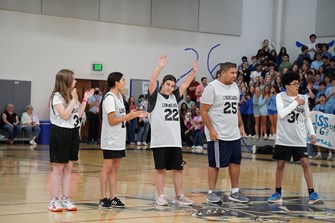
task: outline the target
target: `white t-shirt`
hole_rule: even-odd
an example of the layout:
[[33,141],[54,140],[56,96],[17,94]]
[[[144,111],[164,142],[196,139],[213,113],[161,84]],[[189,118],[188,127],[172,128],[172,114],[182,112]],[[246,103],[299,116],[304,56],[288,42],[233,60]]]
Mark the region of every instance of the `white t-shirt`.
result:
[[125,122],[114,125],[110,125],[108,118],[108,113],[114,112],[114,117],[117,118],[126,115],[126,111],[121,93],[118,97],[109,91],[105,96],[102,103],[102,120],[101,143],[101,149],[106,150],[114,150],[116,151],[121,150],[125,150],[126,144],[126,126]]
[[296,96],[291,97],[287,96],[286,92],[282,92],[276,95],[276,103],[278,114],[277,122],[276,145],[290,146],[299,147],[307,147],[307,136],[308,130],[312,135],[316,135],[315,134],[310,116],[308,105],[308,99],[306,95],[297,95],[306,101],[305,102],[304,105],[298,105],[298,102],[295,100]]
[[[219,80],[215,80],[208,84],[203,93],[200,99],[200,103],[211,105],[211,107],[208,112],[211,121],[213,126],[217,132],[219,140],[233,141],[241,138],[238,123],[238,110],[239,96],[240,96],[238,87],[236,83],[229,85],[223,85]],[[209,131],[205,126],[205,132],[207,140],[210,141]]]
[[56,92],[52,98],[52,100],[50,104],[50,120],[52,124],[60,127],[67,128],[75,128],[80,127],[79,110],[79,102],[77,101],[74,106],[72,113],[69,119],[66,120],[61,117],[54,107],[58,104],[63,104],[66,109],[68,105],[65,100],[61,95],[59,92]]

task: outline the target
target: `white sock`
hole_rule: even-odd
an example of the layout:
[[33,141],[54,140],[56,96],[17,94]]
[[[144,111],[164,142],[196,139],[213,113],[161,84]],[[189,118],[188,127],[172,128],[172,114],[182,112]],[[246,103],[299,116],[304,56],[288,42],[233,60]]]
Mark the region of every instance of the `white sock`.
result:
[[321,155],[321,152],[318,152],[318,155]]
[[208,193],[209,194],[213,192],[212,190],[209,190]]
[[239,190],[239,188],[232,188],[231,191],[231,193],[237,193]]

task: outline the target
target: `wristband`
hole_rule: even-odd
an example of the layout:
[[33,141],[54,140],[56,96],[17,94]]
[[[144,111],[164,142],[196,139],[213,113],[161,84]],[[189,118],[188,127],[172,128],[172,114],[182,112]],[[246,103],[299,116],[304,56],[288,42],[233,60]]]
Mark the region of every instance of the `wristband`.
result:
[[87,103],[89,101],[87,99],[83,99],[83,102]]

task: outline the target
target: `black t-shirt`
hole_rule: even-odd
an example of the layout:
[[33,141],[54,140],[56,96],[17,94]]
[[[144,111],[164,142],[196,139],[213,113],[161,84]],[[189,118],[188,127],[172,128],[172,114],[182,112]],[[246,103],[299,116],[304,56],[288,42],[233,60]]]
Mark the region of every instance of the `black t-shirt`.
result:
[[[10,114],[9,115],[8,111],[6,111],[2,114],[6,114],[7,118],[6,119],[9,123],[14,124],[16,121],[17,114],[16,113]],[[4,124],[3,122],[2,124]],[[2,118],[1,119],[2,121]]]

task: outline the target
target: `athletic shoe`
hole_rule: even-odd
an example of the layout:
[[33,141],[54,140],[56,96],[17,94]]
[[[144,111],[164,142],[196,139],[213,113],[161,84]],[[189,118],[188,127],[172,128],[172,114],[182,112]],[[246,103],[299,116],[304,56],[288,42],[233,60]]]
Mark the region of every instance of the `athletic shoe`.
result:
[[213,191],[212,193],[208,193],[207,198],[206,196],[206,201],[210,203],[220,203],[222,202],[222,198],[215,193]]
[[142,142],[142,146],[147,146],[149,145],[145,142]]
[[314,158],[313,156],[313,159],[322,159],[322,155],[321,154],[317,154]]
[[59,200],[57,199],[59,198],[53,198],[50,202],[48,206],[48,210],[52,212],[59,212],[63,211],[63,207]]
[[0,135],[0,139],[2,139],[6,137],[4,135]]
[[168,206],[168,202],[165,196],[166,195],[161,195],[156,199],[155,204],[161,206]]
[[137,146],[141,146],[141,142],[138,141],[137,144]]
[[254,139],[256,136],[254,135],[253,134],[250,138]]
[[314,192],[309,195],[308,204],[314,204],[321,200],[321,199],[317,193],[315,192]]
[[327,160],[332,160],[332,154],[328,154]]
[[197,153],[202,153],[203,149],[203,147],[199,145],[200,146],[196,146],[195,151]]
[[135,142],[130,142],[130,145],[135,145]]
[[62,206],[64,210],[71,211],[76,211],[77,209],[76,205],[68,198],[66,198],[64,199],[63,197],[62,202]]
[[258,135],[256,135],[255,138],[257,140],[259,140],[260,139]]
[[266,133],[263,137],[264,141],[265,140],[269,139],[268,135]]
[[252,135],[250,134],[246,136],[248,137],[246,138],[252,138]]
[[195,149],[197,147],[194,145],[190,148]]
[[111,206],[110,199],[108,198],[103,198],[105,199],[101,199],[99,202],[98,206],[101,208],[110,208]]
[[232,193],[230,194],[229,199],[229,200],[241,203],[247,203],[249,202],[249,198],[245,197],[239,190],[238,192]]
[[116,197],[111,200],[110,201],[110,205],[111,207],[120,208],[124,208],[125,206],[124,202],[123,204],[122,201],[118,198]]
[[173,203],[181,205],[192,205],[193,203],[193,201],[189,199],[184,195],[183,194],[178,197],[176,197],[173,201]]
[[253,145],[252,148],[252,153],[255,154],[256,154],[257,150],[257,146],[255,145]]
[[268,202],[271,203],[281,203],[282,201],[282,195],[277,192],[275,192],[275,193],[271,195],[268,199]]
[[28,142],[32,145],[36,145],[36,144],[35,140],[32,139]]

